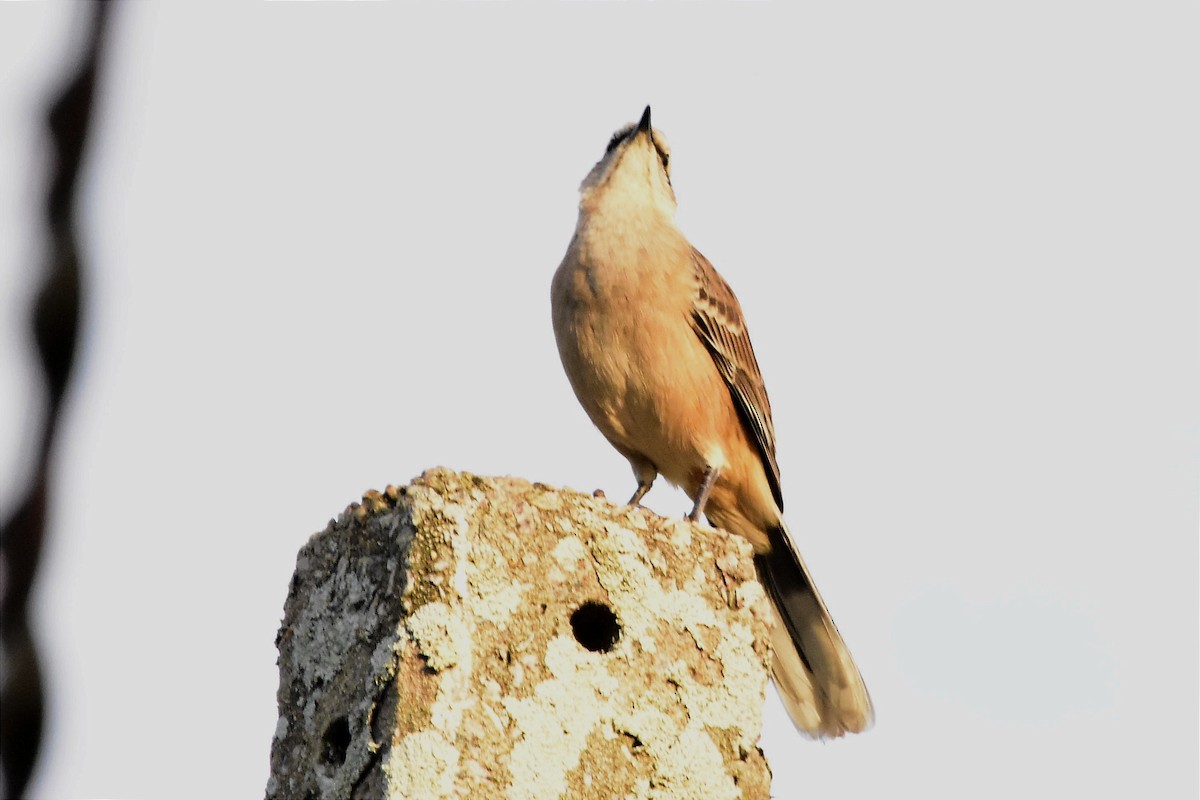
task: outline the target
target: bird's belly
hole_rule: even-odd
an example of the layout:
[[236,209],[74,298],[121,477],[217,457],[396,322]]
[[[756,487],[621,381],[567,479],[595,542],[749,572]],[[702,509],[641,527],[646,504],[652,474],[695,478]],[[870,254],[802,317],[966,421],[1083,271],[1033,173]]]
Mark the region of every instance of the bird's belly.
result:
[[664,478],[690,491],[708,465],[724,463],[720,448],[722,430],[730,427],[728,392],[710,357],[681,311],[673,318],[663,309],[627,304],[590,317],[590,324],[574,338],[579,350],[567,372],[580,401],[596,426],[624,455],[638,454],[651,462]]

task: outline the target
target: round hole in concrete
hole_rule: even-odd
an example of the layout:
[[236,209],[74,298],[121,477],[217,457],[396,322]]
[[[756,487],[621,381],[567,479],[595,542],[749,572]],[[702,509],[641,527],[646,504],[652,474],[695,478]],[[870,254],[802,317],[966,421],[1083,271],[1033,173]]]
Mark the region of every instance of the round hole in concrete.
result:
[[340,716],[328,725],[324,733],[322,745],[321,759],[325,764],[340,765],[344,764],[351,739],[348,722],[346,716]]
[[593,601],[589,601],[584,603],[572,613],[570,620],[575,638],[585,648],[593,652],[609,652],[619,639],[622,630],[615,614],[607,605]]

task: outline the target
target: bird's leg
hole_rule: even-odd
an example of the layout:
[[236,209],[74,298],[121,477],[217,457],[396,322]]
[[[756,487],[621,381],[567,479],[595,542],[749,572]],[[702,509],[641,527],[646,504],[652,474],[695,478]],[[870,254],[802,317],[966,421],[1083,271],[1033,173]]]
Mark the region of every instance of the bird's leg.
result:
[[698,521],[703,511],[709,495],[715,483],[719,470],[712,466],[707,466],[703,475],[692,511],[687,515],[686,519],[691,522]]
[[638,485],[637,489],[629,501],[628,506],[638,506],[641,500],[649,491],[658,475],[657,468],[650,461],[638,455],[628,456]]
[[637,489],[627,504],[633,506],[638,506],[641,500],[652,487],[653,481],[649,481],[645,482],[639,482]]

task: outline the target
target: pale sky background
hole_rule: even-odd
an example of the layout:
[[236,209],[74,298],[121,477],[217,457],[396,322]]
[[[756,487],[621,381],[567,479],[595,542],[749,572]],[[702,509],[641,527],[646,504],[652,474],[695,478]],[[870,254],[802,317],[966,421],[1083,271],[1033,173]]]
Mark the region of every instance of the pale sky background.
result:
[[[870,734],[823,745],[796,736],[772,692],[763,738],[779,797],[1196,797],[1198,793],[1197,278],[1200,208],[1198,12],[1195,3],[1096,2],[461,5],[146,3],[118,9],[82,198],[90,305],[65,428],[36,609],[42,653],[49,667],[50,726],[32,791],[41,798],[261,797],[276,718],[275,635],[298,548],[364,490],[406,481],[432,465],[628,495],[634,479],[577,405],[559,365],[549,322],[549,283],[575,225],[577,187],[614,131],[649,105],[671,144],[681,227],[735,287],[745,309],[774,406],[789,521],[873,693],[878,721]],[[34,417],[33,367],[23,324],[43,241],[38,221],[44,170],[39,114],[77,31],[75,5],[3,4],[0,32],[0,515],[11,512]],[[661,483],[646,501],[662,514],[683,515],[689,501]]]

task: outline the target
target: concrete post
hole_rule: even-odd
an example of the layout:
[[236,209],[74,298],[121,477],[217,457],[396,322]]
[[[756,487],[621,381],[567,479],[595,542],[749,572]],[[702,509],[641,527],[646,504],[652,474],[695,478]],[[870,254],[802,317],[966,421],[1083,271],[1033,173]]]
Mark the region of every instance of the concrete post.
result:
[[769,662],[769,607],[756,580],[748,545],[736,536],[578,493],[511,478],[482,478],[436,468],[405,487],[369,493],[301,548],[279,635],[279,720],[272,748],[268,800],[343,798],[498,798],[536,800],[555,798],[767,799],[770,771],[757,745]]

